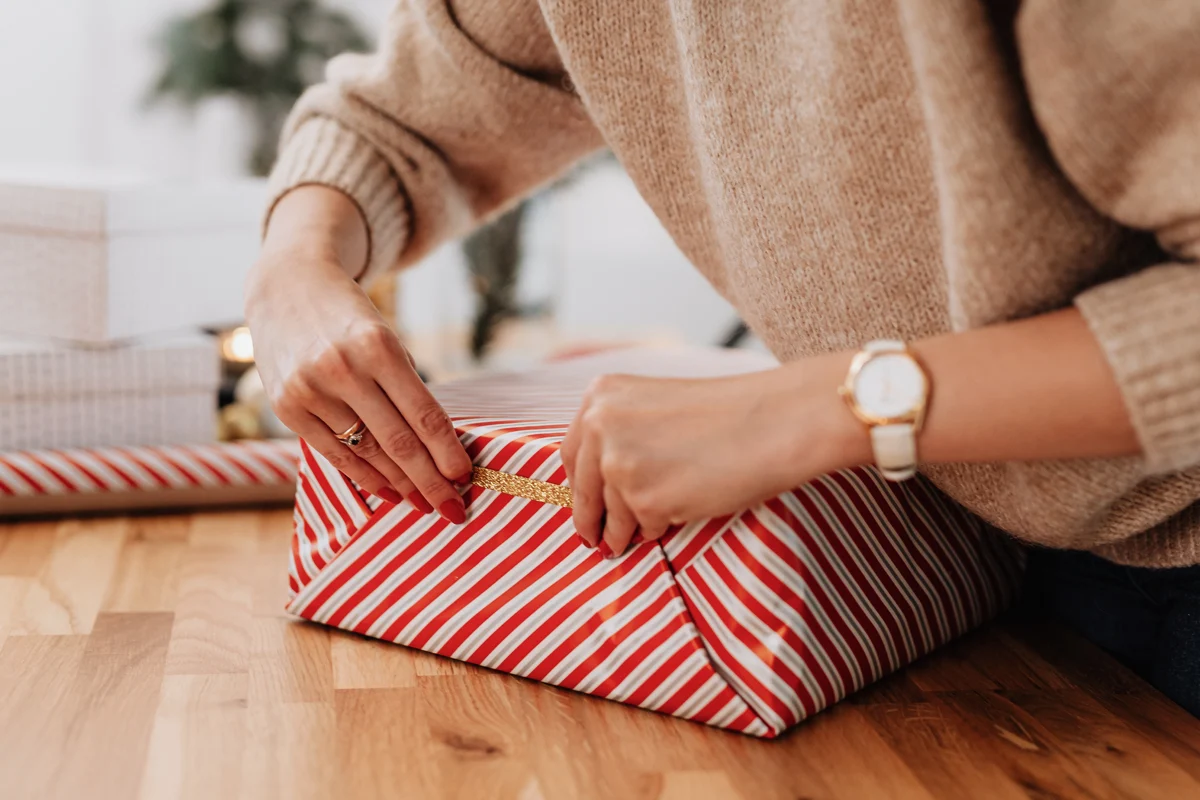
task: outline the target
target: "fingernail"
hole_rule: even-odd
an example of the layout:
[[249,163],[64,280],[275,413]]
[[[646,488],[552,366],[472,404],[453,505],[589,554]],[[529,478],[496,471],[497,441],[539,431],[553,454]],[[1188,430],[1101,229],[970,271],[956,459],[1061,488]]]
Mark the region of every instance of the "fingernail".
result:
[[607,542],[602,540],[596,546],[597,550],[604,559],[611,559],[615,557]]
[[468,472],[464,473],[464,475],[454,479],[454,483],[460,485],[466,485],[472,483],[473,474],[473,470],[469,470]]
[[581,541],[589,548],[595,549],[597,545],[582,534],[578,534]]
[[464,523],[466,519],[465,510],[462,504],[452,500],[448,500],[439,505],[439,512],[443,518],[455,524],[460,524]]
[[419,511],[424,514],[432,513],[434,509],[430,503],[418,492],[412,492],[407,498],[410,503]]
[[376,490],[375,494],[386,501],[395,504],[399,504],[403,502],[403,499],[401,495],[393,489],[386,487]]

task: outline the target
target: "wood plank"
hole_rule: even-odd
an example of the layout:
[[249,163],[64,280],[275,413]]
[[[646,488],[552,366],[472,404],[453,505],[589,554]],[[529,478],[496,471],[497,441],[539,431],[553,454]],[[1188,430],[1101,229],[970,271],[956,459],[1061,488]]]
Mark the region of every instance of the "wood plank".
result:
[[8,639],[0,650],[0,786],[8,800],[39,800],[49,796],[51,785],[62,765],[65,742],[72,723],[82,712],[79,705],[87,700],[68,692],[76,677],[88,643],[87,636],[20,636]]
[[880,797],[1181,797],[1200,794],[1200,723],[1094,647],[1057,627],[1004,621],[956,642],[907,671],[883,680],[776,741],[757,740],[293,620],[282,612],[291,516],[277,510],[10,525],[0,529],[0,790],[3,800],[54,797],[229,798],[426,797],[600,798],[737,797],[755,800]]
[[173,542],[183,544],[187,543],[194,524],[195,516],[190,514],[165,513],[161,514],[145,514],[129,517],[129,538],[140,541],[155,542]]
[[39,521],[18,525],[0,526],[0,576],[12,576],[35,577],[40,573],[48,562],[54,546],[58,523],[53,521]]
[[411,651],[394,644],[371,639],[340,631],[330,631],[330,649],[334,688],[339,689],[409,688],[417,687],[417,673]]
[[[251,700],[248,712],[247,737],[241,764],[242,772],[240,798],[244,800],[325,800],[342,797],[355,798],[360,797],[347,789],[351,784],[339,779],[340,755],[337,749],[337,727],[333,705],[327,702],[285,702],[268,699]],[[397,722],[378,716],[369,730],[393,730],[394,751],[383,754],[376,764],[364,765],[364,769],[389,770],[388,760],[404,756],[406,729],[391,727]]]
[[4,644],[10,630],[19,627],[19,619],[24,601],[25,594],[34,583],[34,579],[30,578],[10,576],[0,576],[0,647]]
[[119,554],[114,575],[101,607],[102,611],[119,612],[172,612],[178,605],[181,567],[186,551],[186,540],[145,536],[145,527],[131,525],[131,530]]
[[333,756],[329,761],[337,772],[335,782],[341,795],[359,800],[420,800],[437,796],[433,787],[437,785],[438,771],[424,756],[430,747],[428,720],[424,717],[424,707],[417,689],[340,690],[336,694],[336,745],[326,751]]
[[248,672],[251,645],[252,601],[248,564],[241,553],[203,545],[188,546],[179,570],[178,596],[166,670],[168,674],[244,673]]
[[858,706],[840,705],[811,719],[789,736],[785,747],[794,751],[802,751],[805,765],[816,773],[838,798],[886,797],[930,800],[933,796],[902,759],[887,743]]
[[1146,683],[1130,670],[1073,631],[1056,625],[1021,621],[1013,624],[1011,631],[1040,657],[1067,678],[1066,685],[1085,689],[1092,692],[1115,693],[1142,692],[1148,688]]
[[128,528],[128,520],[116,518],[84,522],[69,520],[58,524],[54,539],[52,553],[22,597],[20,606],[11,616],[8,627],[9,635],[33,634],[46,635],[84,634],[89,633],[107,593]]
[[1078,761],[1102,777],[1115,788],[1121,797],[1151,799],[1163,797],[1200,797],[1200,783],[1133,729],[1079,689],[1067,689],[1052,693],[1005,693],[1005,698],[1035,718]]
[[970,741],[970,733],[963,730],[959,719],[934,697],[924,702],[859,706],[875,728],[921,782],[936,797],[969,797],[981,800],[1019,800],[1029,795],[992,760],[981,757]]
[[167,613],[113,614],[98,615],[65,706],[73,710],[57,773],[47,797],[76,799],[82,797],[135,798],[141,780],[162,681],[172,617]]
[[424,725],[415,739],[414,748],[431,772],[430,795],[443,798],[514,797],[531,790],[541,793],[526,729],[519,723],[519,707],[510,702],[515,696],[506,690],[510,677],[478,671],[470,676],[419,677],[418,685]]
[[604,744],[591,736],[581,714],[584,708],[595,709],[596,699],[529,680],[505,680],[503,676],[495,675],[496,689],[504,692],[513,711],[511,724],[520,730],[521,741],[525,743],[526,763],[537,781],[527,785],[526,793],[530,796],[581,798],[598,796],[606,765],[596,754]]
[[211,549],[245,555],[249,555],[257,551],[260,512],[253,510],[239,510],[198,514],[194,515],[188,534],[188,542],[191,547],[199,549]]
[[994,763],[1012,780],[1034,797],[1078,797],[1111,799],[1120,796],[1104,778],[1077,761],[1055,737],[1030,714],[993,692],[964,691],[939,694],[938,699],[947,710],[957,715],[963,735],[967,737],[975,757]]
[[242,777],[241,762],[246,737],[248,680],[246,675],[215,674],[211,675],[169,675],[164,678],[138,795],[144,800],[205,800],[209,798],[233,798],[239,794]]
[[970,635],[951,642],[937,652],[935,657],[926,656],[913,663],[905,670],[908,680],[925,693],[932,692],[962,690],[993,690],[1000,687],[969,657],[974,636]]
[[1082,690],[1136,731],[1145,737],[1196,780],[1200,780],[1200,721],[1148,685],[1127,668],[1073,632],[1052,626],[1023,623],[1012,627],[1010,633],[1039,654],[1069,681],[1069,685]]
[[965,637],[965,656],[978,670],[987,676],[1001,689],[1016,691],[1052,691],[1072,687],[1071,682],[1056,668],[1024,642],[1011,635],[1000,625],[993,625],[985,631]]
[[331,703],[334,690],[329,631],[321,626],[280,617],[255,617],[252,622],[253,644],[250,662],[250,696],[252,703],[268,701],[277,703],[288,702],[297,703],[316,702]]
[[735,790],[724,773],[719,771],[672,771],[664,774],[658,797],[662,800],[743,800],[743,796]]
[[1200,781],[1200,721],[1158,692],[1147,687],[1146,691],[1130,693],[1089,693],[1101,706],[1110,711],[1190,775],[1195,781]]

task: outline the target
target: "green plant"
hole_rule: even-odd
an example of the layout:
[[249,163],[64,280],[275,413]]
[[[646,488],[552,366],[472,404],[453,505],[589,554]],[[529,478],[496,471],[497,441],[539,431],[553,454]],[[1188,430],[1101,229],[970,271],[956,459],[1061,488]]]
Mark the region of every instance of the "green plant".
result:
[[319,80],[328,59],[342,52],[367,50],[367,39],[347,14],[324,8],[318,0],[220,0],[207,9],[169,21],[158,40],[166,62],[148,97],[150,103],[172,100],[190,108],[213,96],[230,95],[243,99],[252,113],[255,139],[248,166],[253,175],[266,175],[275,159],[279,131],[292,105],[307,86]]

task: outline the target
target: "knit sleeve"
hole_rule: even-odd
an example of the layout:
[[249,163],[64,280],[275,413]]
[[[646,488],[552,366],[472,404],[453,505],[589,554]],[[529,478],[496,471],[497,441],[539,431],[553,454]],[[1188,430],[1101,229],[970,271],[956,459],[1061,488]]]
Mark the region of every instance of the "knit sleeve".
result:
[[1200,5],[1193,0],[1063,2],[1059,0],[1026,0],[1018,17],[1017,35],[1021,61],[1035,116],[1060,167],[1091,204],[1123,225],[1154,232],[1167,255],[1164,262],[1086,290],[1075,301],[1103,349],[1117,379],[1144,451],[1147,473],[1169,473],[1200,465],[1200,58],[1195,49],[1200,36]]
[[325,82],[305,92],[285,125],[280,154],[270,179],[270,210],[292,187],[319,183],[339,190],[355,201],[369,227],[370,257],[364,280],[417,260],[441,242],[466,232],[475,224],[548,181],[603,143],[579,99],[566,89],[565,70],[535,0],[398,0],[387,22],[377,54],[345,55],[331,61]]

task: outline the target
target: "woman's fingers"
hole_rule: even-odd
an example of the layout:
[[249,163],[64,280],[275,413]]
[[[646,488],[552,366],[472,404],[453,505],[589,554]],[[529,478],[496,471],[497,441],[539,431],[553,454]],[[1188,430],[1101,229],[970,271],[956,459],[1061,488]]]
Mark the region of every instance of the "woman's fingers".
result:
[[[367,429],[360,444],[352,448],[352,454],[367,462],[381,474],[402,498],[406,498],[422,512],[427,513],[433,510],[417,491],[414,484],[399,466],[380,449],[371,432]],[[359,418],[358,414],[342,400],[314,391],[309,393],[306,402],[309,411],[321,421],[332,433],[339,434],[351,428]]]
[[590,440],[584,439],[576,454],[571,482],[573,505],[573,518],[578,535],[591,547],[595,547],[599,544],[601,535],[601,522],[604,511],[603,479],[600,470],[598,452],[593,452]]
[[616,490],[607,484],[603,489],[604,507],[604,524],[602,538],[614,557],[623,555],[638,528],[637,519]]
[[568,483],[574,485],[573,473],[579,447],[579,443],[582,436],[582,416],[586,406],[583,406],[577,413],[569,427],[567,433],[560,446],[560,455]]
[[[372,375],[385,396],[399,413],[440,474],[448,481],[465,482],[470,478],[473,463],[461,443],[449,418],[417,373],[407,353],[395,335],[379,340],[377,357],[382,357],[388,366],[383,370],[377,365],[366,374]],[[406,448],[411,446],[407,437],[397,433],[401,437],[399,443]],[[385,449],[389,449],[387,439],[381,437]]]
[[354,453],[338,439],[325,422],[310,413],[293,412],[288,420],[283,420],[288,427],[299,435],[337,469],[365,490],[392,503],[401,503],[403,499],[378,470]]
[[353,448],[356,455],[374,464],[390,461],[402,472],[413,487],[407,495],[414,504],[423,511],[437,509],[442,516],[454,523],[462,523],[465,519],[464,501],[456,488],[440,473],[421,441],[390,401],[373,382],[357,380],[343,391],[350,409],[363,421],[368,433],[358,445]]
[[670,525],[666,523],[656,523],[646,524],[644,523],[639,526],[639,534],[642,541],[655,541],[665,535],[670,528]]

